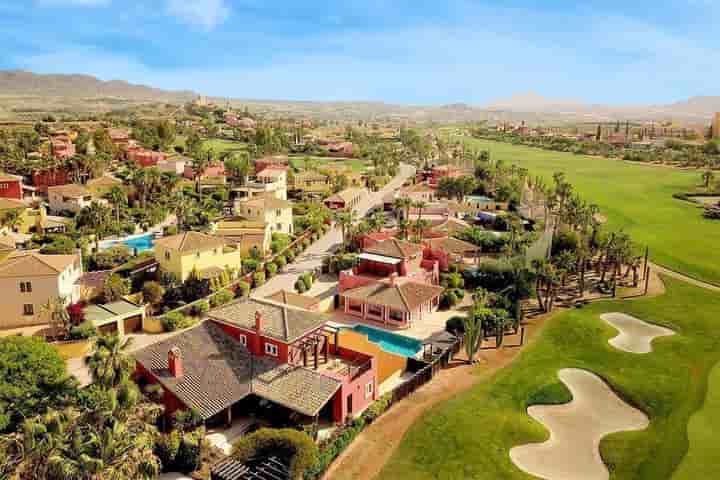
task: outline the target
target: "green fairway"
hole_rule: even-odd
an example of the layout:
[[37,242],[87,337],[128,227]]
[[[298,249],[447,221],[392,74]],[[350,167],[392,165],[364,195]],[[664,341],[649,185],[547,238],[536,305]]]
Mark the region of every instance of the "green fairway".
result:
[[551,183],[553,172],[564,172],[567,178],[584,198],[599,205],[603,214],[607,216],[609,228],[624,228],[639,244],[649,245],[652,260],[669,268],[720,285],[720,222],[703,218],[701,209],[695,204],[672,198],[673,193],[693,190],[700,182],[700,171],[685,171],[664,167],[638,165],[611,159],[576,155],[502,143],[468,139],[468,144],[474,147],[491,151],[491,159],[501,160],[508,164],[514,163],[526,168],[534,175],[541,175]]
[[[561,368],[583,368],[603,377],[623,399],[647,413],[652,423],[645,431],[612,434],[601,442],[601,454],[614,479],[669,480],[688,450],[687,425],[692,415],[702,407],[706,395],[710,370],[720,361],[720,295],[666,277],[667,294],[656,298],[599,302],[583,308],[564,312],[550,319],[538,338],[508,367],[464,393],[430,411],[409,430],[379,478],[386,479],[528,479],[533,478],[515,467],[508,454],[512,446],[547,440],[547,431],[525,413],[530,404],[564,403],[570,400],[569,393],[556,375]],[[720,468],[717,461],[718,429],[707,424],[712,420],[717,423],[718,372],[713,375],[713,390],[705,409],[691,424],[691,451],[677,478],[720,478]],[[603,312],[621,312],[674,329],[679,334],[654,340],[652,354],[638,355],[619,351],[607,343],[617,332],[598,318]]]
[[688,426],[688,430],[690,446],[688,453],[673,477],[674,480],[690,480],[716,478],[720,469],[720,442],[718,438],[718,432],[720,432],[720,364],[717,364],[711,371],[707,395],[702,409],[693,416]]
[[216,155],[231,151],[242,151],[246,150],[247,146],[246,144],[241,142],[229,140],[219,139],[211,139],[203,141],[204,148],[208,149],[212,149]]

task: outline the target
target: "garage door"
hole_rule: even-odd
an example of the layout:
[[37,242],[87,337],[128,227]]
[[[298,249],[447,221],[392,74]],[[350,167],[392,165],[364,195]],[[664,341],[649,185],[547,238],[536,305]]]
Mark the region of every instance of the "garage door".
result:
[[124,329],[126,334],[128,333],[140,331],[142,328],[142,319],[141,315],[137,315],[124,320]]
[[98,330],[101,335],[106,335],[110,334],[117,333],[117,323],[113,322],[106,324],[99,327]]

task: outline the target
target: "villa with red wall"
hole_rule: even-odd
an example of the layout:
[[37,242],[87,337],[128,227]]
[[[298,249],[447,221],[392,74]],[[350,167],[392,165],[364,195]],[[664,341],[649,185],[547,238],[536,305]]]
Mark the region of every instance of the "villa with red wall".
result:
[[219,417],[229,423],[240,402],[251,396],[270,401],[305,417],[318,418],[339,423],[362,412],[377,396],[377,363],[375,357],[341,346],[338,331],[327,325],[328,318],[319,314],[265,300],[245,299],[209,311],[207,320],[200,325],[135,353],[137,378],[149,383],[158,383],[163,387],[166,415],[180,409],[195,409],[207,422]]

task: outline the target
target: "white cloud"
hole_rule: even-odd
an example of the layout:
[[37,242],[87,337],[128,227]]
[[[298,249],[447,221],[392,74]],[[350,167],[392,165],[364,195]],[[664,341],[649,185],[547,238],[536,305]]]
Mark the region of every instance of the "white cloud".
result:
[[66,7],[93,7],[106,6],[110,4],[112,0],[36,0],[36,3],[41,6]]
[[198,26],[204,29],[209,30],[224,22],[230,14],[231,10],[224,0],[167,0],[167,10],[169,14],[176,17],[182,21],[189,24]]

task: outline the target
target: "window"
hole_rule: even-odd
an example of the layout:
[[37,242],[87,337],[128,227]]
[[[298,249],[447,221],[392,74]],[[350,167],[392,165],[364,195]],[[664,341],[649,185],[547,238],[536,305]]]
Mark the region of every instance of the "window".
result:
[[278,355],[278,347],[275,345],[271,343],[265,343],[265,353],[269,355],[277,357]]
[[23,293],[31,293],[32,291],[32,286],[31,282],[20,282],[20,291]]
[[200,258],[201,255],[200,252],[197,252],[196,254],[196,258]]
[[371,381],[367,383],[365,387],[365,398],[368,398],[372,396],[374,388],[374,384],[373,381]]
[[277,217],[280,217],[282,215],[282,211],[280,209],[276,209],[276,213],[275,211]]
[[239,340],[240,342],[243,346],[247,346],[247,336],[242,334],[239,335]]
[[277,223],[276,225],[276,229],[279,231],[282,230],[282,225],[281,223]]
[[170,252],[169,251],[165,251],[164,254],[164,258],[169,261],[171,256]]
[[26,316],[30,316],[34,315],[34,308],[33,304],[24,304],[23,307],[23,314]]

